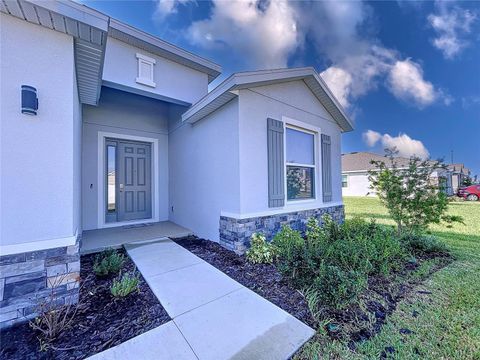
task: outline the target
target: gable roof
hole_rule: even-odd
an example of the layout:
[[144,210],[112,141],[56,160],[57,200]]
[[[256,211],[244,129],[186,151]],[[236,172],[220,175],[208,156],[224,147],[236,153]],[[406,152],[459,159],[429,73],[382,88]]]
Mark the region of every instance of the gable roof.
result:
[[192,106],[182,116],[182,120],[189,123],[193,123],[200,120],[216,110],[237,96],[236,90],[298,80],[303,80],[304,82],[339,125],[343,132],[345,132],[353,130],[353,122],[349,119],[344,110],[325,83],[318,74],[312,67],[305,67],[301,68],[268,70],[234,73],[214,89]]
[[107,15],[83,5],[70,0],[53,0],[49,1],[29,0],[0,0],[0,12],[8,14],[29,22],[63,33],[70,35],[74,38],[74,50],[75,64],[80,102],[84,104],[97,105],[100,96],[106,45],[109,36],[199,71],[208,74],[209,83],[221,73],[221,67],[210,61],[133,27],[111,18]]
[[[377,161],[384,161],[387,166],[390,161],[390,159],[386,156],[368,152],[354,152],[346,154],[342,154],[341,162],[342,164],[342,172],[366,171],[375,169],[377,167],[375,165],[370,163],[372,160]],[[402,167],[407,167],[409,163],[409,159],[402,157],[395,157],[397,162],[397,166]]]
[[221,66],[211,61],[185,50],[152,35],[112,18],[110,20],[108,34],[111,37],[131,45],[162,57],[176,62],[204,73],[208,74],[209,83],[221,74]]

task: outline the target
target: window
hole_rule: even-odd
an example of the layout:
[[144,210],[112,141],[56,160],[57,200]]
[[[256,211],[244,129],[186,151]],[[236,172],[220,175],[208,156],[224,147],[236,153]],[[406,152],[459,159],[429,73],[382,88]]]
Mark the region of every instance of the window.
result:
[[342,188],[344,188],[348,187],[348,176],[346,175],[342,175]]
[[311,199],[315,197],[315,192],[314,188],[315,182],[315,136],[313,133],[288,127],[286,129],[286,172],[287,194],[287,200],[294,200]]
[[155,59],[149,57],[138,53],[136,55],[138,63],[138,71],[136,81],[138,83],[152,87],[155,87],[156,85],[154,81],[154,66],[156,62]]
[[116,145],[107,145],[107,213],[114,213],[116,210]]

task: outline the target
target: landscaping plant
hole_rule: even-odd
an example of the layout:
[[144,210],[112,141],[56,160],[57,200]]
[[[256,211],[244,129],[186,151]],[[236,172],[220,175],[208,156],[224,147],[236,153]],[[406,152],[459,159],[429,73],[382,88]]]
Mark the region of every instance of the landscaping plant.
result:
[[274,249],[266,240],[265,236],[260,233],[254,233],[251,237],[251,247],[246,253],[247,260],[253,263],[258,263],[271,264],[274,259]]
[[94,266],[93,264],[93,269],[96,275],[101,277],[110,275],[111,274],[115,274],[119,272],[123,265],[125,260],[124,255],[119,253],[113,249],[109,249],[96,256]]
[[368,178],[371,184],[370,188],[376,192],[380,200],[386,207],[390,215],[397,225],[398,234],[411,233],[425,231],[430,224],[437,224],[443,221],[449,223],[462,221],[461,217],[457,216],[447,215],[448,199],[440,184],[435,184],[432,180],[432,174],[440,169],[446,168],[442,161],[423,160],[413,155],[409,160],[408,167],[400,166],[395,157],[397,150],[386,149],[386,161],[370,161],[376,168],[369,171]]
[[127,296],[131,293],[135,291],[139,292],[139,278],[137,274],[124,273],[123,276],[118,278],[119,279],[114,279],[110,289],[112,295],[116,298],[122,298]]
[[305,238],[297,231],[285,226],[277,233],[272,242],[276,249],[278,269],[287,280],[298,289],[308,293],[311,298],[316,291],[315,297],[321,306],[340,308],[358,300],[358,296],[366,286],[368,277],[372,275],[387,275],[404,263],[407,257],[407,252],[398,238],[392,228],[379,225],[372,221],[368,222],[360,219],[347,220],[344,224],[339,225],[327,215],[322,218],[323,227],[314,217],[308,220]]
[[67,301],[62,305],[62,300],[59,293],[59,286],[65,283],[65,281],[69,275],[69,273],[54,276],[56,277],[49,282],[51,289],[48,296],[39,300],[36,307],[35,312],[39,314],[37,317],[29,322],[29,326],[35,331],[39,332],[42,336],[39,338],[41,350],[45,350],[49,347],[51,342],[55,340],[65,330],[69,327],[74,319],[81,302]]

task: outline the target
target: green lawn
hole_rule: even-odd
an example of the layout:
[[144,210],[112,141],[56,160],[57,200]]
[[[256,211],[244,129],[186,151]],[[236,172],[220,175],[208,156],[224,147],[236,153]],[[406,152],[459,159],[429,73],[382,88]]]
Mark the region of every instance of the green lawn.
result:
[[[444,225],[433,225],[430,231],[446,243],[455,259],[453,263],[437,272],[420,286],[418,290],[424,290],[432,294],[419,294],[415,291],[408,299],[400,303],[395,313],[390,316],[387,323],[378,335],[359,346],[354,354],[345,345],[321,336],[320,341],[308,343],[301,354],[301,358],[378,358],[385,348],[393,348],[394,352],[387,355],[393,359],[480,359],[480,203],[454,202],[449,207],[449,213],[463,216],[466,225],[456,224],[449,228]],[[347,219],[356,216],[377,219],[378,223],[393,224],[386,210],[376,198],[354,197],[346,197],[344,201]],[[405,328],[412,330],[411,334],[402,334],[398,331]],[[414,311],[417,316],[413,316]]]

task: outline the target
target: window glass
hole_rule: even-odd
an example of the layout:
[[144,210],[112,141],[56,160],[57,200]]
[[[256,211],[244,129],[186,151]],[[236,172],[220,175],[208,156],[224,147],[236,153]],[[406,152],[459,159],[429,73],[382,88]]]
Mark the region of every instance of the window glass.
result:
[[287,166],[287,200],[304,199],[309,199],[314,197],[314,167]]
[[290,128],[286,127],[286,159],[287,163],[306,164],[310,165],[314,165],[314,134],[308,133]]
[[348,179],[347,175],[342,175],[342,187],[345,188],[348,186]]
[[116,211],[116,151],[116,146],[108,145],[107,148],[107,212],[111,213]]

